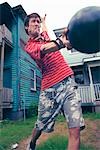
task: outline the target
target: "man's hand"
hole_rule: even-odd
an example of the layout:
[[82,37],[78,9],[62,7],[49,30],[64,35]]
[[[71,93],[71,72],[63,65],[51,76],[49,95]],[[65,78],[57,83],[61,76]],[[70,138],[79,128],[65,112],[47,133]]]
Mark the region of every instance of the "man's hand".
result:
[[41,23],[45,23],[46,19],[46,15],[47,17],[46,13],[44,17],[41,17]]
[[62,34],[62,36],[60,36],[60,38],[65,46],[66,46],[68,50],[71,50],[72,48],[72,46],[70,42],[67,38],[66,35],[68,31],[68,30],[69,29],[65,28]]
[[41,21],[42,29],[42,33],[44,31],[48,32],[48,30],[46,26],[46,15],[47,17],[46,13],[44,17],[41,17]]

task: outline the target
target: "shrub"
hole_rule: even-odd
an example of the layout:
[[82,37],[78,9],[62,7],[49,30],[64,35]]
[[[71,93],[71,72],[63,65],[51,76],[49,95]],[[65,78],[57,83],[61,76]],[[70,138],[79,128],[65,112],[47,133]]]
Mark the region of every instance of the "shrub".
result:
[[30,105],[28,110],[27,111],[26,116],[28,117],[32,117],[37,116],[38,112],[38,102],[36,101],[34,102],[32,102],[31,105]]

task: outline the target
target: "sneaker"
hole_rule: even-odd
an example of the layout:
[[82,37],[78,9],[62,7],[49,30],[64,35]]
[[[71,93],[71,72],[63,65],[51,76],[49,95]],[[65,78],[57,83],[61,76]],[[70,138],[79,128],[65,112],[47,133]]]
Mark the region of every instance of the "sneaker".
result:
[[35,150],[36,144],[33,144],[31,141],[28,145],[26,150]]

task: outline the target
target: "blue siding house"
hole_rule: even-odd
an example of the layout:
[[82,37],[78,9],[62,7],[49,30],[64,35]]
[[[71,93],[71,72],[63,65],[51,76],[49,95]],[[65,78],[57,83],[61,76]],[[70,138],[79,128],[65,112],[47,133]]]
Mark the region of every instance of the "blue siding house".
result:
[[24,50],[25,45],[28,38],[27,34],[25,33],[24,26],[24,19],[27,14],[26,13],[22,6],[20,5],[17,6],[12,8],[9,4],[5,2],[6,3],[0,4],[1,19],[0,22],[0,107],[0,118],[2,119],[6,118],[15,119],[13,120],[19,119],[23,117],[23,112],[26,111],[33,102],[38,102],[40,89],[41,79],[41,72],[40,72],[38,67],[34,61]]
[[[24,117],[25,113],[33,103],[37,103],[39,98],[40,89],[41,81],[41,72],[40,72],[38,67],[34,61],[24,50],[24,48],[28,39],[28,37],[24,29],[24,19],[27,14],[21,5],[12,8],[7,2],[0,4],[0,119],[4,119],[7,118],[15,120],[19,119]],[[86,108],[84,109],[91,108],[91,112],[92,111],[100,112],[100,52],[88,55],[86,54],[79,53],[77,50],[73,49],[70,51],[65,50],[67,49],[62,49],[61,51],[66,61],[68,61],[70,66],[71,66],[74,71],[75,75],[75,79],[79,86],[79,90],[82,100],[82,106]],[[54,30],[54,31],[57,37],[61,33],[63,28],[62,29],[58,29]]]

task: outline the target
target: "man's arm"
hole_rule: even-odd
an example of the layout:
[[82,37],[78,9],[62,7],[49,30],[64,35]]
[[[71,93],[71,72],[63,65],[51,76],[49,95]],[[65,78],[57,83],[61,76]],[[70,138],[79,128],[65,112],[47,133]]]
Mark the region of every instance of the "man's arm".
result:
[[[63,34],[60,38],[56,38],[58,39],[52,41],[48,43],[43,45],[41,48],[41,53],[44,54],[45,54],[57,51],[61,49],[66,47],[68,50],[72,49],[72,47],[70,43],[66,38],[66,36],[63,32]],[[66,32],[67,32],[67,31],[66,30]]]
[[[63,48],[67,47],[69,51],[71,48],[72,50],[72,47],[70,43],[66,38],[66,34],[64,33],[68,32],[67,28],[65,28],[61,37],[56,39],[57,40],[52,40],[51,42],[44,44],[46,45],[41,46],[41,54],[44,54],[42,55],[49,53],[57,51],[61,49],[62,48]],[[46,25],[45,20],[46,22],[46,13],[45,15],[42,19],[41,17],[42,27],[42,31],[46,31],[47,32],[48,31]]]

